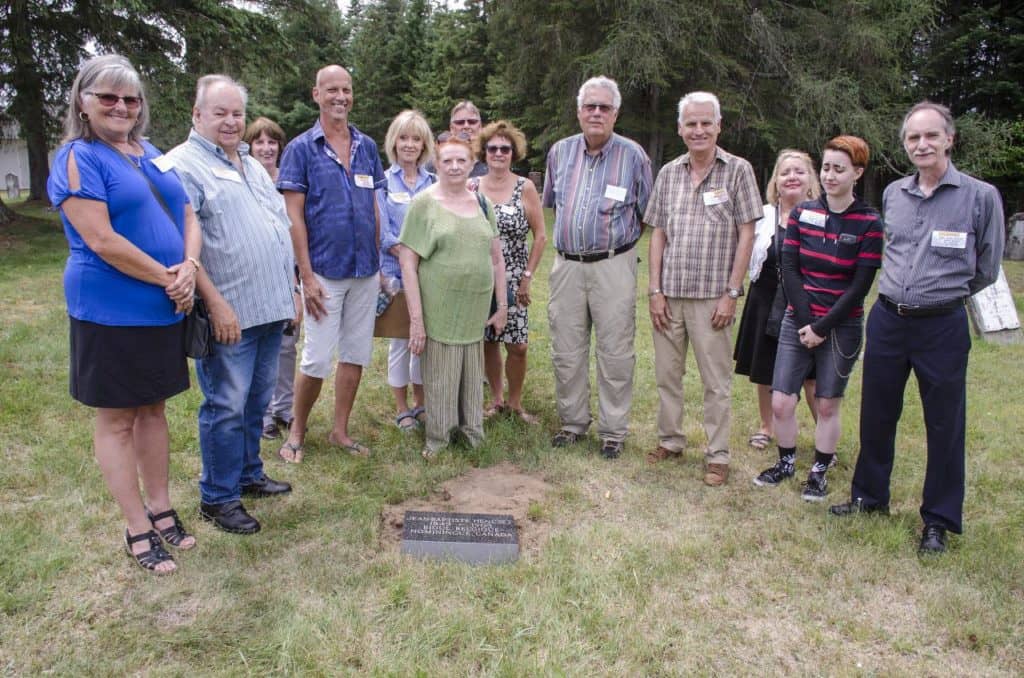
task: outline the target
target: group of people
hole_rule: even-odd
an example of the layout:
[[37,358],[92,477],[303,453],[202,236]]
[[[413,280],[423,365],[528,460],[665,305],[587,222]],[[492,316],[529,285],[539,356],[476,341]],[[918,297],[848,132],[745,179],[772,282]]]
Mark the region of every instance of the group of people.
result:
[[[203,400],[198,415],[201,457],[200,516],[229,533],[252,534],[261,528],[240,499],[286,494],[292,486],[266,476],[260,456],[260,437],[281,437],[280,459],[301,463],[311,410],[337,361],[330,444],[356,457],[372,454],[349,430],[362,370],[370,364],[380,290],[403,290],[409,336],[389,340],[387,380],[395,399],[395,425],[404,432],[425,428],[424,458],[431,459],[457,435],[474,447],[484,438],[483,418],[500,414],[537,424],[523,404],[532,281],[547,242],[542,206],[553,209],[555,257],[547,306],[559,428],[550,442],[557,448],[582,442],[592,422],[589,375],[591,336],[596,360],[599,454],[612,460],[623,453],[632,398],[639,237],[651,225],[649,302],[659,400],[657,447],[646,456],[651,464],[680,456],[684,450],[682,381],[690,339],[704,387],[705,484],[717,488],[729,480],[733,322],[748,270],[752,283],[735,347],[735,369],[757,384],[761,426],[749,442],[761,450],[777,437],[779,461],[754,479],[759,486],[777,485],[795,474],[798,399],[803,389],[816,420],[814,459],[802,494],[815,502],[827,495],[826,471],[834,464],[843,392],[861,349],[863,300],[881,265],[881,294],[867,324],[860,451],[850,502],[831,507],[833,515],[887,511],[895,432],[908,371],[915,370],[924,402],[930,457],[924,493],[922,551],[944,551],[946,531],[960,532],[964,477],[965,376],[969,344],[964,299],[995,280],[1002,251],[1002,210],[994,188],[957,171],[948,160],[955,132],[948,109],[922,102],[905,118],[900,138],[918,171],[885,190],[883,219],[852,192],[870,157],[866,142],[840,135],[824,146],[819,186],[810,156],[790,149],[779,154],[763,206],[751,164],[718,146],[722,111],[715,95],[695,91],[679,100],[678,131],[688,150],[654,176],[644,149],[614,131],[622,99],[616,82],[602,75],[585,81],[575,101],[581,133],[556,142],[548,153],[543,193],[511,170],[527,153],[523,132],[502,119],[484,126],[477,107],[465,100],[452,109],[449,132],[436,141],[424,116],[410,109],[395,116],[385,138],[386,172],[374,141],[350,123],[354,87],[349,71],[333,64],[318,71],[311,95],[321,111],[313,126],[287,144],[280,126],[262,117],[245,127],[247,90],[224,74],[199,78],[189,139],[163,155],[144,139],[150,113],[139,75],[125,58],[109,54],[85,61],[71,89],[65,134],[48,186],[70,246],[64,284],[70,320],[70,394],[96,411],[94,454],[127,523],[124,548],[146,570],[167,574],[177,567],[168,548],[189,549],[196,543],[169,502],[166,399],[189,388],[182,319],[199,296],[207,307],[214,337],[213,354],[195,361]],[[295,342],[301,326],[304,339],[299,360]]]

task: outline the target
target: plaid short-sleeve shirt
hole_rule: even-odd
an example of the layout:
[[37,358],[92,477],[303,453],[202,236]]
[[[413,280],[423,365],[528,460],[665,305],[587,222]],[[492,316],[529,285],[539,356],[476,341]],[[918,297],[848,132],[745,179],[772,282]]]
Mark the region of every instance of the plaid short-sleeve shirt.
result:
[[707,299],[721,296],[727,289],[738,241],[739,226],[763,217],[763,205],[752,167],[747,161],[717,148],[714,164],[700,185],[693,186],[690,175],[690,157],[689,152],[665,165],[658,174],[643,221],[655,228],[665,229],[667,244],[663,257],[661,287],[666,296],[676,298]]

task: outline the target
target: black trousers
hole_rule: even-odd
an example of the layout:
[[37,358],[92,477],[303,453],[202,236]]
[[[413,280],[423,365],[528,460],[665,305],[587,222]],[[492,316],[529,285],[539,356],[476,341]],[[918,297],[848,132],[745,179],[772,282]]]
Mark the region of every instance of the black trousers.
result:
[[937,524],[955,533],[961,533],[965,480],[966,373],[971,342],[965,308],[958,308],[944,315],[928,317],[905,317],[877,302],[869,314],[866,331],[860,427],[860,450],[852,483],[851,498],[862,498],[865,505],[888,505],[890,500],[890,478],[894,462],[896,429],[902,413],[906,383],[912,370],[916,378],[922,403],[927,437],[927,464],[920,513],[925,524]]

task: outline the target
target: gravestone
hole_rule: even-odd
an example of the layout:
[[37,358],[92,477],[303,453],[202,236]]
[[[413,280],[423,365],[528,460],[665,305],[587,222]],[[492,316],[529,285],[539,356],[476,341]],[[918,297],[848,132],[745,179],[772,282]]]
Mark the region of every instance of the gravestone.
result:
[[1008,259],[1017,261],[1024,260],[1024,213],[1016,213],[1010,218],[1004,256]]
[[16,199],[20,198],[21,192],[18,176],[12,173],[8,173],[6,176],[7,199]]
[[1001,343],[1019,343],[1022,339],[1019,320],[1012,294],[1001,266],[996,282],[971,297],[968,303],[968,311],[976,330],[984,339]]
[[407,511],[404,516],[401,552],[422,558],[443,559],[452,559],[470,564],[495,564],[513,562],[518,558],[519,546],[515,522],[511,515],[437,512]]

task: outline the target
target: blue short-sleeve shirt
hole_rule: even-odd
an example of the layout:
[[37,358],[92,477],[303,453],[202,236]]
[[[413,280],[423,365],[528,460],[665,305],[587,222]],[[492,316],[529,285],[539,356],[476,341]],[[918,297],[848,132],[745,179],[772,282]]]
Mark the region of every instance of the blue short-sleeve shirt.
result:
[[350,173],[327,142],[319,119],[313,127],[297,137],[287,145],[281,159],[277,187],[281,191],[293,191],[305,194],[304,214],[311,266],[314,272],[328,279],[360,278],[375,274],[379,269],[378,245],[374,207],[374,189],[384,184],[385,176],[375,142],[351,125]]
[[[181,263],[184,258],[184,211],[189,199],[174,169],[162,170],[152,162],[162,153],[147,142],[139,142],[144,150],[137,167],[131,167],[131,161],[100,141],[78,139],[58,149],[47,185],[48,194],[53,206],[60,208],[69,197],[105,202],[113,230],[166,267]],[[113,326],[164,326],[180,321],[183,316],[174,312],[174,305],[161,286],[139,280],[121,272],[103,260],[89,247],[61,209],[60,213],[70,251],[64,274],[64,288],[69,315],[79,320]],[[67,169],[68,159],[73,149],[81,185],[74,191],[70,186]],[[156,187],[170,211],[172,219],[154,196],[146,177]]]

